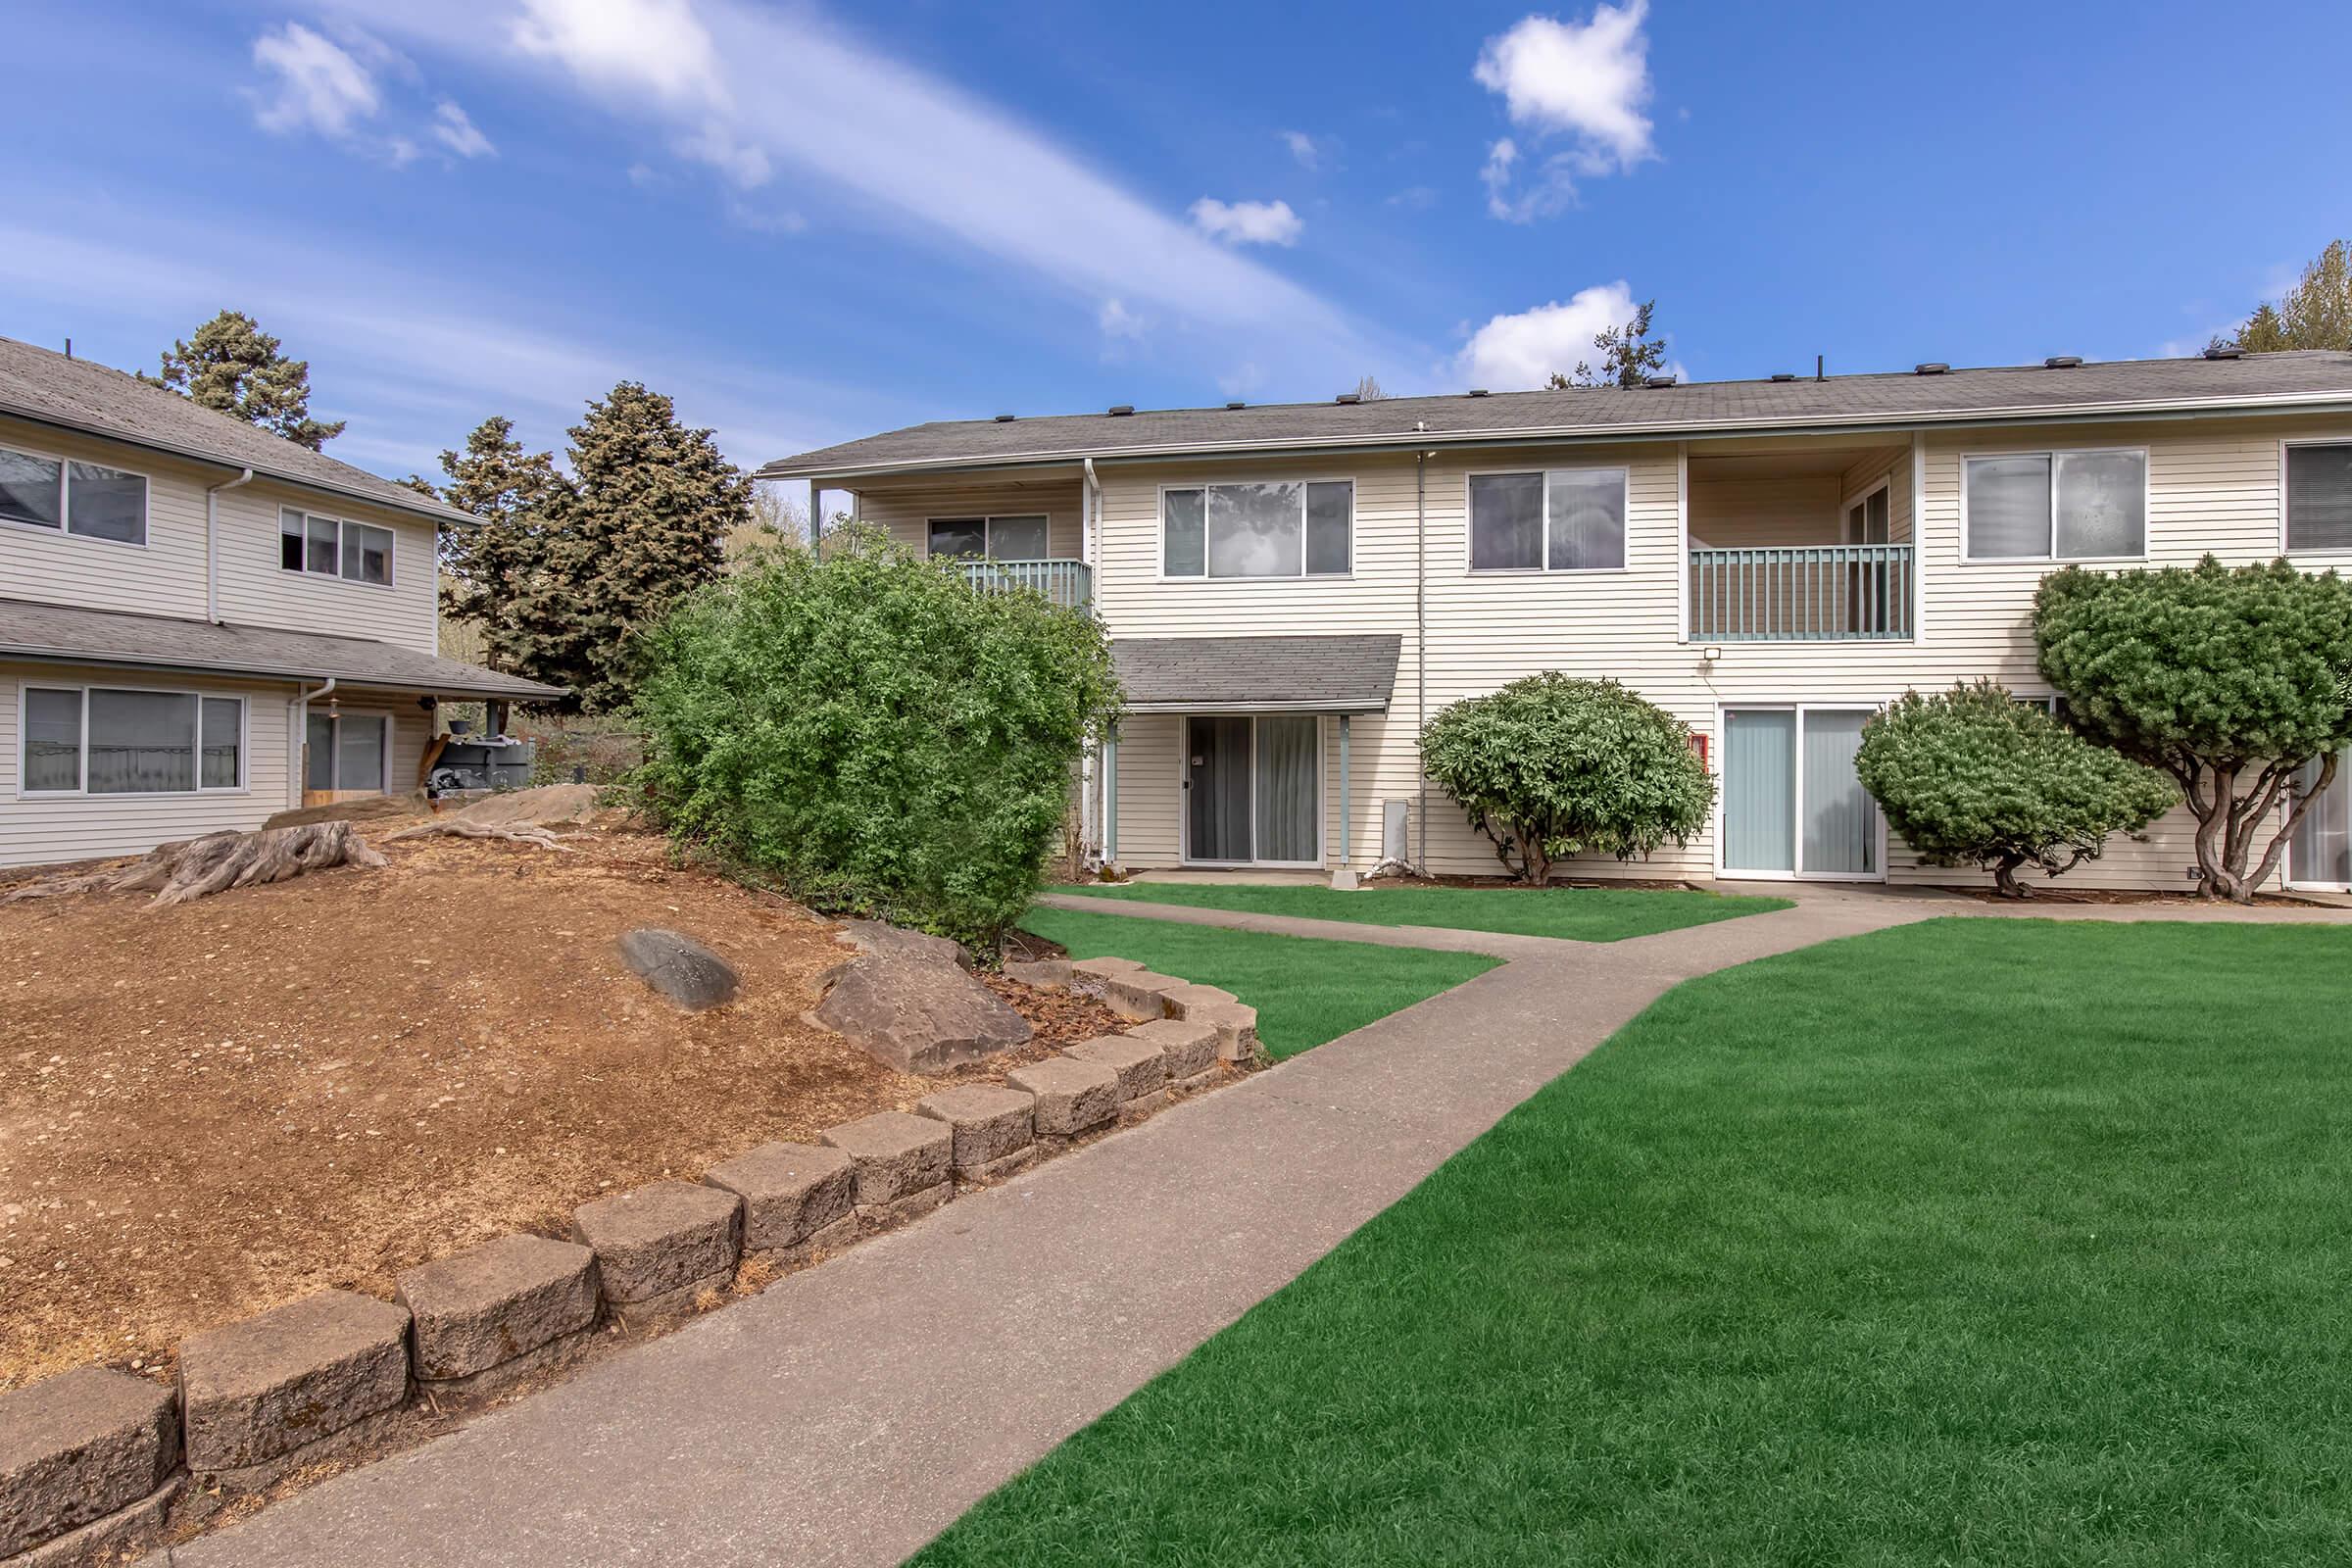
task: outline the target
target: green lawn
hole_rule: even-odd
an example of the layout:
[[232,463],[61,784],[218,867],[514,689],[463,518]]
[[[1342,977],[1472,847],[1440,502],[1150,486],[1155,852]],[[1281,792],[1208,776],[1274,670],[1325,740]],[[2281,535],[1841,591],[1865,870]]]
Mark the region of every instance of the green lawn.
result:
[[963,1518],[916,1560],[946,1564],[1800,1564],[2274,1565],[2352,1562],[2352,931],[1944,919],[1822,947],[1697,980],[1677,990],[1300,1278]]
[[1175,883],[1073,884],[1055,892],[1387,926],[1411,925],[1601,942],[1650,934],[1790,906],[1788,900],[1675,890],[1627,889],[1398,887],[1344,891],[1318,886]]
[[1121,915],[1034,908],[1022,923],[1029,930],[1067,947],[1076,958],[1111,955],[1133,958],[1159,972],[1224,988],[1257,1009],[1259,1039],[1277,1060],[1303,1051],[1492,969],[1499,960],[1481,956],[1262,935]]

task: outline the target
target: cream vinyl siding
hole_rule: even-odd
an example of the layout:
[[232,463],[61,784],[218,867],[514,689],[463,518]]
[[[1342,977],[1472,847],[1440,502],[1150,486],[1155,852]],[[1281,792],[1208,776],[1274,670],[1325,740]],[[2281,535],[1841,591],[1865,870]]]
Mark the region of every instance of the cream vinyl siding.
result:
[[[219,496],[219,612],[226,622],[369,637],[423,652],[436,651],[435,529],[428,521],[360,503],[309,496],[293,487],[258,480]],[[206,563],[207,488],[236,474],[153,456],[131,446],[58,434],[0,419],[0,445],[142,473],[149,478],[148,539],[143,547],[0,522],[0,597],[201,620],[207,613]],[[386,527],[396,535],[393,585],[379,587],[280,569],[278,509],[287,505]]]
[[[0,756],[5,758],[5,777],[0,779],[0,866],[43,864],[142,854],[161,843],[215,831],[258,829],[270,815],[300,803],[299,735],[293,723],[296,685],[127,668],[0,662]],[[244,789],[192,794],[21,797],[20,704],[26,683],[67,687],[161,688],[246,700]],[[394,794],[412,790],[430,723],[413,700],[362,695],[342,704],[345,714],[385,713],[394,720],[389,780]]]
[[[228,622],[301,629],[368,638],[426,653],[437,652],[436,538],[432,524],[383,509],[322,497],[308,498],[293,489],[257,482],[220,495],[220,613]],[[360,583],[339,576],[284,570],[280,565],[280,511],[284,508],[389,529],[395,537],[392,581],[388,586]],[[201,536],[201,494],[197,514]]]
[[858,498],[858,520],[882,528],[919,554],[927,554],[929,519],[1044,514],[1048,517],[1050,559],[1083,560],[1080,483],[1073,479],[1022,484],[998,481],[914,488],[861,490]]
[[0,520],[0,596],[64,605],[193,618],[205,615],[203,485],[224,475],[103,441],[54,433],[41,428],[0,418],[0,446],[39,455],[91,462],[148,476],[148,539],[142,547]]
[[[1830,515],[1841,526],[1841,501],[1883,470],[1890,480],[1891,534],[1918,547],[1924,608],[1915,641],[1726,642],[1712,669],[1679,634],[1681,554],[1677,450],[1673,443],[1445,455],[1426,466],[1429,650],[1426,702],[1419,701],[1414,617],[1414,464],[1391,455],[1250,463],[1102,465],[1103,515],[1097,603],[1113,636],[1212,636],[1256,633],[1397,632],[1403,640],[1391,714],[1355,720],[1351,762],[1352,864],[1365,870],[1378,858],[1381,799],[1420,799],[1415,739],[1423,712],[1542,669],[1620,678],[1709,738],[1711,765],[1722,762],[1716,718],[1722,705],[1794,703],[1874,709],[1912,687],[1930,691],[1986,674],[2022,693],[2040,693],[2030,624],[2032,599],[2048,564],[1964,564],[1959,537],[1961,457],[1970,452],[2105,446],[2142,446],[2149,452],[2149,564],[2190,564],[2210,550],[2230,564],[2273,559],[2280,548],[2281,439],[2352,435],[2352,422],[2208,418],[2036,430],[1936,432],[1922,444],[1919,494],[1908,448],[1841,471]],[[1157,493],[1165,485],[1227,477],[1348,477],[1356,479],[1354,572],[1347,579],[1163,580],[1158,573]],[[1629,469],[1627,567],[1587,573],[1471,573],[1467,568],[1467,472],[1618,465]],[[1129,720],[1121,744],[1119,859],[1137,868],[1175,863],[1179,845],[1175,720],[1148,714]],[[2114,839],[2105,859],[2073,872],[2070,885],[2183,888],[2191,854],[2179,816],[2145,845]],[[1491,848],[1443,793],[1431,790],[1426,823],[1428,859],[1438,873],[1484,875],[1498,869]],[[1567,862],[1562,875],[1711,878],[1715,857],[1712,826],[1687,847],[1624,865],[1607,858]],[[1759,481],[1755,515],[1772,527],[1792,526],[1793,508],[1830,490],[1770,495],[1779,481]],[[1971,873],[1923,866],[1899,841],[1889,846],[1889,877],[1898,881],[1968,882]],[[1692,454],[1803,450],[1801,441],[1690,443]],[[1710,488],[1709,509],[1737,516],[1742,509],[1730,482]],[[1336,809],[1337,729],[1326,721],[1325,754]],[[2352,569],[2352,557],[2301,557],[2298,565]]]

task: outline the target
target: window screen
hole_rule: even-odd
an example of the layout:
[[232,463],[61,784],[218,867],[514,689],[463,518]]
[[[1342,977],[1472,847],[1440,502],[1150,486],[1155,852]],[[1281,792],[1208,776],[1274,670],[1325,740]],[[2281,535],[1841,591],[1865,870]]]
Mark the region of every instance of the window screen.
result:
[[1966,465],[1966,503],[1968,514],[1968,554],[1971,559],[2047,558],[2051,552],[2050,459],[2042,456],[1969,459]]
[[197,699],[191,694],[94,689],[87,693],[87,744],[86,790],[92,794],[159,793],[192,791],[197,787]]
[[74,534],[143,545],[146,538],[147,481],[144,476],[83,462],[72,462],[68,466],[67,508],[68,531]]
[[1544,477],[1541,473],[1473,475],[1469,482],[1470,565],[1472,570],[1540,568],[1543,564],[1544,535]]
[[1169,490],[1163,493],[1163,574],[1167,576],[1200,576],[1205,572],[1205,492],[1200,489]]
[[1553,471],[1546,476],[1546,566],[1555,570],[1622,568],[1625,561],[1626,474],[1620,469]]
[[78,690],[29,689],[24,693],[24,721],[25,731],[22,786],[24,791],[76,791],[80,786],[82,693]]
[[2291,552],[2352,552],[2352,444],[2321,446],[2291,446],[2286,449],[2286,547]]

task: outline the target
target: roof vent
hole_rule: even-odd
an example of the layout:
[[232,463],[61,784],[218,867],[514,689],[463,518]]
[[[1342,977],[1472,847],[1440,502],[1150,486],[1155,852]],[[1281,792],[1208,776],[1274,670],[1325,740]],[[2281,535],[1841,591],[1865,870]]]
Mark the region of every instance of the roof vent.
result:
[[2080,356],[2063,355],[2046,358],[2043,366],[2048,368],[2071,368],[2080,367],[2083,362]]
[[1646,377],[1643,384],[1647,388],[1670,388],[1677,384],[1677,377],[1672,374],[1661,374]]
[[2203,358],[2210,361],[2230,360],[2242,359],[2246,351],[2240,346],[2234,343],[2210,345],[2203,352]]
[[1230,411],[1236,411],[1241,410],[1247,407],[1246,402],[1237,400],[1225,403],[1225,408]]
[[1948,372],[1951,367],[1945,362],[1924,362],[1915,366],[1915,375],[1940,375]]
[[1798,377],[1792,372],[1775,372],[1770,375],[1769,380],[1775,383],[1788,383],[1795,381]]
[[1109,416],[1128,416],[1133,415],[1135,411],[1133,405],[1115,405],[1106,410]]
[[1012,422],[1017,418],[1015,415],[1008,413],[1002,413],[994,416],[994,422]]
[[1346,405],[1352,405],[1361,402],[1360,395],[1355,393],[1345,393],[1337,396],[1334,401],[1339,404]]
[[1472,398],[1483,398],[1491,395],[1489,389],[1479,388],[1469,390],[1466,395]]

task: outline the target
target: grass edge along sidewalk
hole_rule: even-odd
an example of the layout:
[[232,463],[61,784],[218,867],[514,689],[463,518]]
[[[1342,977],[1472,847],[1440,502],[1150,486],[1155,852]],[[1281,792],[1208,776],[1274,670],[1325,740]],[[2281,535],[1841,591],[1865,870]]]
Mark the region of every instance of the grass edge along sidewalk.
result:
[[1068,948],[1075,958],[1112,955],[1139,960],[1152,969],[1229,990],[1257,1009],[1259,1039],[1273,1059],[1294,1055],[1484,973],[1501,961],[1485,956],[1261,934],[1126,915],[1038,907],[1021,921],[1026,929]]
[[1612,942],[1789,907],[1786,899],[1683,889],[1380,887],[1345,891],[1306,885],[1130,882],[1058,885],[1050,890],[1057,894],[1392,926],[1411,925],[1592,942]]
[[2352,932],[2329,928],[1939,919],[1769,958],[1682,985],[1286,1288],[966,1515],[913,1560],[920,1565],[1699,1562],[2235,1564],[2344,1561],[2352,1549],[2352,1293],[2340,1196],[2352,1180],[2351,1066],[2339,1023],[2352,1009]]

